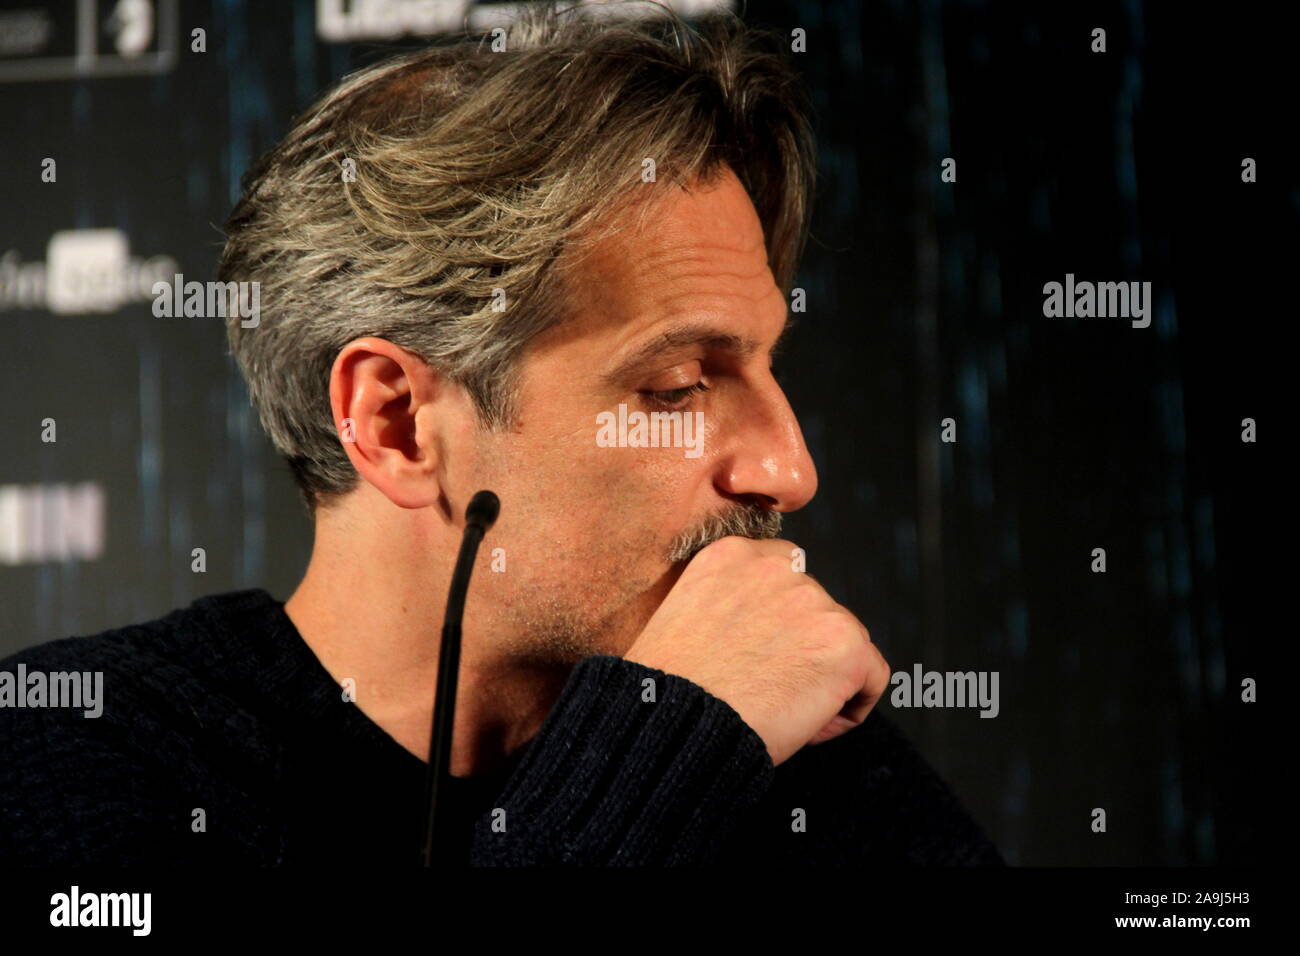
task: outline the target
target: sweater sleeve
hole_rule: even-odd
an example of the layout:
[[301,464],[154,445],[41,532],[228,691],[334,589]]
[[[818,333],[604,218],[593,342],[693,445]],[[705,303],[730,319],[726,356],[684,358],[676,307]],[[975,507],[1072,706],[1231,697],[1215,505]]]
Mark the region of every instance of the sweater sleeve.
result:
[[685,678],[619,658],[601,655],[580,662],[494,807],[476,822],[471,859],[474,866],[578,865],[582,866],[701,865],[709,862],[748,808],[753,807],[772,783],[774,768],[761,737],[726,703]]

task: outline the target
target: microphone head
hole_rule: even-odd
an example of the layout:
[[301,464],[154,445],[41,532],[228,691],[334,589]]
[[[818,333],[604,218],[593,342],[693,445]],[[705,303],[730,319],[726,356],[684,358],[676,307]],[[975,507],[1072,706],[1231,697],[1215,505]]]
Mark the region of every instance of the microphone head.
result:
[[473,496],[466,509],[465,519],[467,524],[480,526],[485,533],[493,525],[499,515],[500,503],[498,498],[491,490],[482,490]]

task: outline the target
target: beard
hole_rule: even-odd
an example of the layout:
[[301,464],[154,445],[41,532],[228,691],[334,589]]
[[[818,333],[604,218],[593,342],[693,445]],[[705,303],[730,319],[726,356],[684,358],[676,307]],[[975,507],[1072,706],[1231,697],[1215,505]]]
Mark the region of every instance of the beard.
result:
[[524,603],[507,602],[510,622],[506,630],[515,637],[506,642],[517,665],[537,667],[570,667],[592,654],[622,655],[659,602],[647,603],[648,589],[672,586],[682,569],[698,552],[719,539],[732,535],[758,539],[778,537],[782,527],[782,514],[755,506],[737,504],[714,514],[673,537],[661,554],[670,567],[652,582],[638,580],[637,561],[629,554],[625,563],[602,563],[586,589],[575,592],[570,583],[528,587]]
[[737,505],[712,516],[702,523],[678,535],[670,542],[666,554],[669,564],[688,563],[698,552],[719,539],[732,535],[758,539],[777,537],[781,531],[782,517],[781,512],[769,511],[756,506]]

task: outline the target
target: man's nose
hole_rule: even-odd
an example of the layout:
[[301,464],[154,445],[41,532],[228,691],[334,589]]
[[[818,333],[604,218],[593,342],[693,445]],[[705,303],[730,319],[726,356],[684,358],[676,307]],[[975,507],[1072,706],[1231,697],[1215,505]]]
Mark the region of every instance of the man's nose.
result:
[[759,504],[773,511],[792,512],[804,507],[817,491],[817,479],[815,467],[806,447],[800,426],[781,388],[773,380],[757,400],[745,404],[732,424],[730,449],[720,462],[716,481],[719,491],[725,495]]

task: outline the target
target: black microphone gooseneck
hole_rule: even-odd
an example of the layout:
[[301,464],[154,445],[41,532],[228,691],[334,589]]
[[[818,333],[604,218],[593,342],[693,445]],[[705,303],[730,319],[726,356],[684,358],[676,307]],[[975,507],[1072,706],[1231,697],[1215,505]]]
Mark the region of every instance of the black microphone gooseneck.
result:
[[474,495],[466,510],[466,524],[457,561],[452,575],[441,640],[426,786],[427,813],[421,849],[423,867],[442,866],[454,867],[464,863],[453,856],[457,843],[455,835],[448,832],[445,819],[437,816],[437,802],[440,786],[450,775],[452,741],[464,606],[470,578],[480,541],[498,517],[500,501],[492,491],[484,490]]

